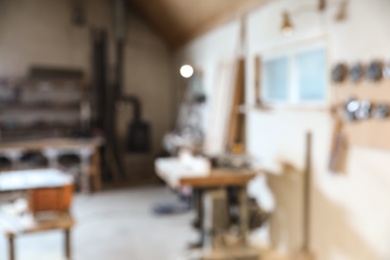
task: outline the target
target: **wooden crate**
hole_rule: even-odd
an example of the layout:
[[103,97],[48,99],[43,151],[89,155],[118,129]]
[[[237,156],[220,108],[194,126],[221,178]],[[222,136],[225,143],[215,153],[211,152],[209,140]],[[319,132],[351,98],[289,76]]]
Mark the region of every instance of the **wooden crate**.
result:
[[63,187],[53,188],[48,188],[36,189],[29,191],[29,197],[28,195],[29,203],[29,210],[34,214],[42,212],[50,211],[65,212],[69,210],[72,201],[73,193],[73,185],[68,185]]

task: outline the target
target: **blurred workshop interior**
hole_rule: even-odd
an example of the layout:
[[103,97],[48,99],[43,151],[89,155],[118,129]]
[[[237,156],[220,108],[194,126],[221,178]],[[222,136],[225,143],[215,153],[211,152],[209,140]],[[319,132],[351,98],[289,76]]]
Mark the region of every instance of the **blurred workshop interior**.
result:
[[390,23],[390,0],[153,0],[0,0],[0,259],[11,260],[191,260],[379,260],[390,259],[390,204],[385,203],[390,192],[390,140],[386,139],[390,131],[390,32],[386,26]]

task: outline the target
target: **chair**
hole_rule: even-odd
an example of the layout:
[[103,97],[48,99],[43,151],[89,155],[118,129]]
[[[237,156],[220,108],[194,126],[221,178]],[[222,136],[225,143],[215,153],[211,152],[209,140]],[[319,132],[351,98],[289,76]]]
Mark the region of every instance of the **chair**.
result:
[[59,230],[64,232],[64,248],[66,259],[69,260],[71,259],[71,231],[75,223],[71,215],[67,212],[45,215],[40,216],[36,216],[29,214],[18,216],[3,212],[1,215],[2,224],[4,233],[8,239],[9,255],[9,260],[16,260],[15,243],[15,238],[20,235],[30,234],[55,230]]

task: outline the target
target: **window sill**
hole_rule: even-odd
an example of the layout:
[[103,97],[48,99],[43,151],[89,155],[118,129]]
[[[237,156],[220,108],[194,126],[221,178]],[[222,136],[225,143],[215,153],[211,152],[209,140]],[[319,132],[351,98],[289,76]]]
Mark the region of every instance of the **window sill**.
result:
[[268,112],[277,111],[290,111],[317,112],[330,112],[331,108],[329,105],[321,104],[271,104],[273,105],[267,104],[261,104],[256,105],[254,104],[252,105],[246,105],[240,107],[241,114],[242,113],[246,113],[254,111]]

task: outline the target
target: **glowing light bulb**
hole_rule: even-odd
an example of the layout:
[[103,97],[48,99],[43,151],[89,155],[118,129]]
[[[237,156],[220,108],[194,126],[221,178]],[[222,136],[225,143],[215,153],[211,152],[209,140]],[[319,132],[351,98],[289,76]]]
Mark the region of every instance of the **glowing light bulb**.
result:
[[282,33],[286,36],[288,36],[292,34],[294,29],[293,26],[292,22],[291,24],[290,14],[288,12],[284,12],[283,14],[282,12],[282,22],[281,29]]
[[186,78],[190,78],[193,75],[194,71],[193,67],[189,65],[183,65],[180,69],[180,73],[182,77]]

